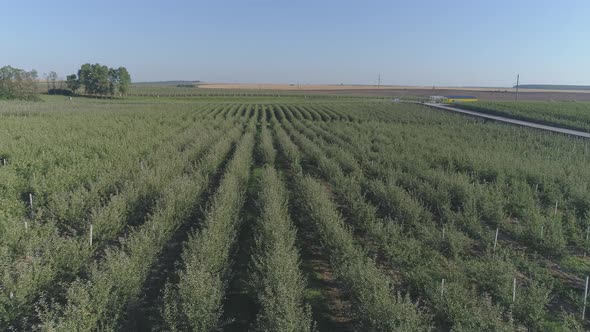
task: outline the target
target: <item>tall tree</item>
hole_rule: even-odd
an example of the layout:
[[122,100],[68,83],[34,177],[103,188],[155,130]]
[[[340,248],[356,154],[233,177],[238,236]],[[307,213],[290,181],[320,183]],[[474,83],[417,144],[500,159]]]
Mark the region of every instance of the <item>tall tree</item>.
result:
[[80,88],[81,84],[76,75],[77,74],[71,74],[73,75],[68,75],[66,78],[66,86],[75,93]]
[[117,91],[123,95],[127,93],[131,80],[129,73],[125,67],[120,67],[117,69],[110,68],[106,66],[98,64],[90,64],[89,63],[82,65],[78,72],[78,83],[84,86],[85,93],[92,94],[106,95],[107,94],[114,95]]
[[85,92],[88,94],[95,94],[104,95],[108,94],[109,90],[109,68],[106,66],[98,64],[91,64],[93,65],[87,63],[81,66],[80,70],[78,72],[78,76],[80,83],[84,85]]
[[118,88],[121,95],[126,95],[129,89],[129,87],[131,83],[131,77],[129,73],[126,68],[122,66],[118,68],[119,83],[119,87]]
[[51,87],[52,89],[56,89],[56,83],[58,76],[56,72],[52,71],[51,71],[48,76],[48,78],[51,82]]
[[109,92],[109,68],[106,66],[98,64],[94,64],[92,73],[95,80],[95,93],[102,95],[107,95]]
[[109,93],[110,95],[114,95],[117,89],[117,87],[119,83],[119,74],[118,70],[111,68],[110,67],[108,72],[109,86]]
[[109,94],[114,95],[118,92],[121,96],[126,94],[128,90],[129,86],[131,82],[131,78],[126,68],[124,67],[120,67],[117,69],[109,68]]
[[85,86],[84,87],[85,93],[89,94],[92,93],[92,89],[90,81],[91,77],[91,65],[88,63],[82,65],[80,69],[78,71],[78,79],[80,83]]

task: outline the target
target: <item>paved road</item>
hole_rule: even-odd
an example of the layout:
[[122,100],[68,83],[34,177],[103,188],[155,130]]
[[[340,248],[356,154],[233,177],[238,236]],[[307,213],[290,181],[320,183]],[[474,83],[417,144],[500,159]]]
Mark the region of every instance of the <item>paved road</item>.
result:
[[585,138],[590,138],[590,133],[575,130],[567,129],[551,126],[529,122],[506,117],[487,114],[470,110],[466,110],[444,104],[428,103],[424,103],[424,105],[443,110],[456,112],[468,115],[484,118],[506,123],[539,129],[573,136]]

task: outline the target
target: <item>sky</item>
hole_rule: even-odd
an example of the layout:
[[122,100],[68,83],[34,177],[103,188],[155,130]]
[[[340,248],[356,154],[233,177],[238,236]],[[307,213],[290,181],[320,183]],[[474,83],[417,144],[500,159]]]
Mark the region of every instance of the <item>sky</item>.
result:
[[184,1],[116,0],[87,1],[41,0],[0,0],[0,66],[7,65],[28,70],[35,69],[41,74],[56,71],[61,78],[74,72],[84,63],[100,63],[111,67],[126,66],[135,81],[190,80],[233,83],[376,84],[379,73],[383,85],[458,86],[513,86],[519,72],[522,84],[532,83],[590,85],[590,0],[547,1],[543,0],[444,1],[432,0],[391,1],[251,0]]

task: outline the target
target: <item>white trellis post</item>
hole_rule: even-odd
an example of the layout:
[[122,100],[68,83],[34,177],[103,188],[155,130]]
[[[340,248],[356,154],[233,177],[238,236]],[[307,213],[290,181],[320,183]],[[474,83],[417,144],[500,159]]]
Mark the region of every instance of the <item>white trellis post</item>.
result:
[[494,243],[493,250],[495,250],[497,246],[497,242],[498,238],[499,228],[497,228],[495,234],[495,238]]
[[443,278],[441,282],[441,298],[444,294],[444,291],[445,279]]
[[513,278],[513,286],[512,297],[512,301],[515,302],[516,292],[516,278]]
[[94,225],[90,224],[89,240],[89,242],[90,246],[92,246],[93,242],[93,226]]
[[555,202],[554,215],[557,215],[558,201]]
[[585,315],[587,300],[588,290],[589,276],[586,277],[584,295],[583,302],[582,319],[583,320],[585,319]]
[[29,193],[29,203],[31,211],[33,211],[33,197],[32,193]]

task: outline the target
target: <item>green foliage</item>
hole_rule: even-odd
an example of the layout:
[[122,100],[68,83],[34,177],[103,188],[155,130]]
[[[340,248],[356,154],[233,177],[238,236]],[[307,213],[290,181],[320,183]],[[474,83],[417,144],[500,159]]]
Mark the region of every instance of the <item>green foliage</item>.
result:
[[[405,254],[411,238],[400,236],[396,229],[379,226],[388,222],[375,217],[376,212],[388,215],[395,210],[409,205],[386,192],[400,183],[415,195],[423,195],[430,206],[434,206],[435,215],[441,216],[449,222],[459,220],[459,225],[455,222],[446,225],[444,238],[434,250],[445,253],[453,261],[470,254],[471,246],[476,243],[462,232],[480,238],[489,236],[481,222],[482,216],[493,225],[504,221],[505,215],[503,210],[507,200],[504,196],[503,182],[479,185],[471,183],[470,176],[428,171],[421,165],[403,169],[418,175],[411,177],[397,171],[391,171],[387,182],[383,179],[368,181],[366,187],[368,196],[377,206],[384,205],[378,211],[363,203],[362,195],[350,193],[358,192],[354,178],[345,179],[338,168],[350,163],[340,156],[337,148],[327,145],[323,139],[348,149],[354,141],[348,140],[343,136],[336,137],[334,133],[316,130],[317,122],[307,122],[306,126],[286,123],[285,128],[296,127],[309,138],[315,138],[313,143],[295,131],[290,134],[315,164],[307,167],[312,173],[324,177],[333,184],[332,190],[344,198],[345,212],[351,214],[350,221],[355,228],[367,233],[387,253],[391,252],[390,260],[396,264],[411,264],[409,279],[417,283],[413,289],[420,292],[424,291],[430,276],[445,272],[440,276],[448,278],[474,273],[473,281],[463,280],[455,285],[472,284],[480,285],[474,295],[461,294],[466,297],[485,297],[480,301],[476,301],[462,309],[465,313],[465,322],[446,322],[458,330],[472,317],[490,312],[492,307],[497,308],[495,318],[482,318],[481,322],[489,323],[494,320],[500,325],[490,329],[503,330],[517,329],[510,321],[515,319],[521,324],[536,330],[544,326],[547,307],[551,287],[541,286],[535,281],[524,283],[517,293],[521,298],[516,307],[517,313],[514,319],[507,308],[511,307],[511,286],[515,268],[505,264],[503,259],[497,262],[473,261],[469,271],[456,271],[457,267],[446,266],[438,269],[436,260],[425,260],[418,253],[425,248],[414,247],[413,257]],[[514,215],[518,214],[525,227],[535,227],[537,218],[543,214],[529,184],[522,185],[518,184],[512,187],[516,199],[513,205],[506,208]],[[563,247],[563,242],[555,241],[550,233],[559,234],[560,226],[554,231],[547,230],[558,223],[545,226],[545,234],[528,239],[526,234],[514,229],[515,233],[535,248],[542,248],[547,253]],[[427,226],[419,229],[428,233],[415,232],[419,236],[424,237],[424,246],[434,240],[425,218],[414,224]],[[354,140],[359,141],[358,159],[367,158],[363,147],[368,145],[362,137],[354,136]],[[381,177],[388,173],[370,163],[369,168]],[[486,180],[502,180],[504,175],[496,171],[493,176],[486,176]],[[470,175],[479,178],[473,164],[467,168]],[[435,320],[449,315],[436,310]],[[331,165],[333,161],[326,160],[326,155],[339,161],[340,165]],[[452,169],[464,169],[454,162]],[[426,290],[428,298],[435,300],[434,296]],[[500,278],[491,281],[489,275]],[[465,303],[466,299],[458,298],[457,301]],[[324,125],[323,127],[333,129],[337,127]],[[434,252],[424,255],[432,257]],[[317,174],[313,167],[319,167]],[[576,223],[569,222],[570,228]],[[424,265],[417,268],[416,263]],[[384,154],[391,157],[396,154]],[[417,273],[420,269],[424,269],[422,273]],[[532,180],[534,185],[539,180]],[[346,135],[352,135],[349,130]],[[565,214],[571,219],[571,214]]]
[[[58,97],[44,96],[45,103],[0,101],[0,310],[0,326],[9,330],[121,330],[130,308],[141,304],[153,271],[166,275],[168,282],[161,290],[164,330],[208,330],[222,328],[228,284],[238,272],[250,281],[245,291],[257,304],[250,328],[259,330],[312,331],[311,311],[302,294],[322,293],[312,300],[326,303],[325,294],[307,286],[299,267],[298,244],[295,239],[298,231],[290,221],[287,196],[322,247],[343,300],[350,305],[350,317],[361,330],[403,330],[500,331],[585,330],[578,318],[582,302],[581,278],[589,273],[586,235],[590,205],[587,142],[435,112],[417,105],[368,100],[285,97],[273,100],[267,97],[229,98],[178,99],[156,104],[153,99],[78,100],[70,103]],[[266,165],[256,189],[258,217],[252,224],[255,241],[248,270],[233,269],[236,248],[242,245],[240,217],[252,163]],[[157,264],[180,226],[195,225],[189,239],[174,255],[181,258],[178,266],[164,272]],[[230,152],[235,151],[218,186],[210,181]],[[119,93],[120,72],[110,70],[107,93]],[[512,281],[517,278],[516,301],[512,302]],[[206,207],[203,220],[193,217],[202,206]],[[90,222],[93,226],[93,246],[88,245]],[[497,247],[493,249],[496,227],[500,230]],[[34,208],[29,207],[29,192],[33,196]]]
[[127,94],[131,82],[131,78],[126,68],[124,67],[120,67],[116,69],[110,68],[104,65],[87,63],[82,65],[77,74],[78,79],[76,83],[74,75],[69,75],[68,78],[71,78],[72,87],[76,87],[76,84],[80,85],[84,85],[85,93],[89,94],[104,95],[115,95],[117,92],[123,95]]
[[67,298],[67,306],[63,308],[63,314],[57,321],[53,320],[43,322],[44,329],[60,331],[90,331],[98,329],[105,330],[115,330],[123,308],[128,301],[138,296],[146,276],[154,259],[178,223],[190,216],[193,208],[191,202],[203,188],[204,183],[203,178],[191,179],[187,177],[182,177],[171,184],[162,201],[161,206],[144,225],[123,242],[120,250],[108,250],[103,262],[91,270],[89,281],[85,282],[77,281],[70,285]]
[[561,323],[559,327],[560,328],[564,331],[581,332],[586,330],[584,327],[583,323],[581,322],[579,318],[572,314],[564,313],[563,316],[563,322],[559,322]]
[[[98,143],[110,152],[110,157],[116,159],[117,163],[111,164],[108,158],[97,159],[97,169],[79,167],[84,164],[92,165],[92,159],[74,158],[83,164],[74,164],[80,175],[91,175],[98,170],[103,170],[102,176],[84,180],[88,182],[87,188],[83,179],[48,174],[49,178],[55,178],[60,185],[69,184],[71,192],[46,181],[35,192],[48,192],[47,196],[35,195],[36,217],[45,216],[42,224],[30,219],[28,229],[21,223],[1,221],[8,231],[0,235],[0,242],[12,249],[9,256],[3,256],[2,264],[21,265],[19,269],[2,269],[2,285],[15,294],[12,300],[4,291],[0,296],[0,303],[7,302],[11,306],[3,306],[7,316],[0,317],[3,326],[11,326],[19,330],[29,330],[27,321],[34,312],[33,302],[39,293],[51,286],[49,294],[65,291],[69,283],[62,286],[58,281],[74,279],[79,271],[85,270],[84,275],[91,271],[90,257],[110,246],[122,235],[129,226],[141,226],[147,210],[158,214],[167,195],[176,190],[178,195],[196,196],[171,187],[179,182],[194,185],[187,181],[186,173],[194,173],[193,164],[218,137],[214,135],[209,137],[207,130],[182,124],[187,113],[179,113],[166,124],[160,122],[160,113],[144,113],[142,117],[136,119],[133,111],[122,125],[119,132],[113,123],[109,133],[116,137],[116,145],[109,144],[104,135]],[[231,144],[225,139],[212,146],[214,150],[209,155],[219,157],[205,159],[199,168],[205,177],[223,158],[224,150],[228,151]],[[124,247],[145,258],[143,265],[136,265],[138,271],[151,265],[149,256],[155,252],[135,246]],[[116,312],[134,293],[119,293],[111,300],[123,302],[107,303]],[[164,239],[181,219],[180,217],[163,229],[155,225],[144,226],[161,234]],[[27,154],[15,153],[12,160],[13,171],[30,162],[23,158]],[[57,306],[48,317],[52,317],[46,324],[61,326],[60,310]],[[94,247],[88,246],[88,220],[94,225]],[[79,291],[72,295],[71,301],[81,298],[87,287],[71,286]],[[63,171],[66,154],[48,155],[44,158],[56,157]],[[131,134],[128,126],[135,122],[145,129]],[[73,153],[83,155],[89,152],[83,149],[67,149]],[[114,270],[108,277],[114,283],[120,282]],[[239,127],[225,132],[230,137],[236,137]],[[55,124],[43,121],[36,124],[37,128],[43,124],[55,129]],[[89,134],[89,141],[79,143],[92,149],[88,143],[97,139]],[[80,115],[86,123],[90,113]],[[133,279],[132,283],[142,285],[141,279]],[[67,119],[72,123],[76,123],[68,113]],[[68,232],[78,229],[75,237]],[[143,241],[155,245],[160,241]],[[80,304],[75,310],[86,310]],[[127,131],[131,137],[120,136]],[[161,129],[154,132],[153,125]],[[128,149],[131,144],[136,150]],[[3,172],[12,170],[4,167]],[[212,128],[221,128],[213,124]]]
[[355,245],[353,238],[344,225],[342,220],[326,192],[325,188],[314,179],[307,177],[303,177],[298,180],[298,193],[301,195],[305,210],[309,211],[309,216],[317,229],[325,246],[331,253],[332,261],[339,278],[349,291],[351,296],[356,316],[363,324],[365,329],[379,331],[425,331],[430,329],[431,325],[429,317],[423,312],[407,297],[395,292],[390,282],[377,267],[374,262],[366,257],[364,252]]
[[256,248],[254,260],[254,267],[255,273],[253,283],[261,309],[257,318],[257,328],[261,331],[311,331],[312,325],[310,308],[303,305],[303,294],[305,287],[305,283],[299,269],[299,257],[295,244],[295,230],[288,217],[287,200],[287,193],[276,171],[268,166],[263,172],[260,185],[262,189],[260,200],[262,207],[262,213],[256,239]]
[[481,101],[471,104],[461,104],[460,107],[474,110],[496,115],[507,116],[523,120],[577,130],[590,131],[590,103],[586,102],[565,102],[561,101],[543,102],[520,101],[518,102],[499,102]]
[[57,89],[57,83],[58,75],[55,71],[51,71],[47,76],[48,87],[48,91]]
[[85,93],[89,94],[93,94],[106,95],[109,91],[109,68],[106,66],[98,64],[91,64],[87,63],[82,65],[77,74],[81,84],[84,85]]
[[533,280],[523,287],[518,287],[518,291],[514,308],[514,316],[531,330],[538,331],[542,331],[544,328],[544,319],[546,314],[545,309],[550,300],[551,287],[539,283]]
[[263,163],[270,165],[274,165],[276,156],[276,151],[273,146],[272,137],[270,132],[266,126],[266,122],[264,122],[260,129],[260,144],[257,146],[258,150],[258,154]]
[[466,289],[455,283],[449,282],[445,284],[444,292],[436,300],[436,305],[441,307],[441,314],[446,323],[450,326],[452,331],[511,331],[524,330],[524,328],[518,328],[514,323],[509,313],[504,313],[500,305],[494,304],[491,297],[488,295],[480,296],[473,290]]
[[116,79],[115,79],[113,83],[117,86],[118,91],[121,95],[125,95],[128,93],[131,82],[131,77],[126,68],[124,67],[119,67],[118,69],[114,70]]
[[37,78],[37,72],[34,70],[28,72],[22,69],[15,68],[10,66],[5,66],[0,69],[0,99],[11,99],[34,100],[36,99],[36,86],[35,81]]
[[166,299],[171,302],[166,303],[164,309],[165,317],[175,319],[166,321],[169,329],[176,330],[187,328],[194,331],[210,331],[219,326],[222,312],[222,302],[227,286],[230,270],[231,251],[235,242],[240,221],[239,212],[244,202],[246,186],[248,180],[254,142],[253,132],[247,132],[241,140],[231,161],[209,208],[202,229],[190,237],[183,253],[183,270],[179,272],[179,282],[175,287],[171,285],[167,287]]
[[71,74],[73,75],[68,75],[66,78],[66,86],[74,93],[81,87],[81,83],[78,79],[76,74]]

